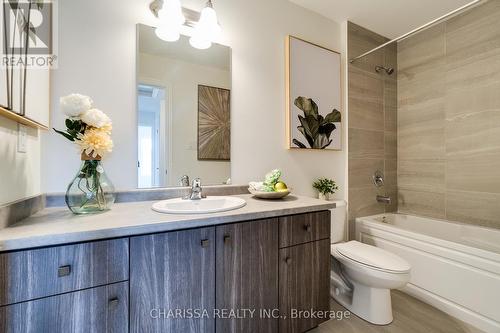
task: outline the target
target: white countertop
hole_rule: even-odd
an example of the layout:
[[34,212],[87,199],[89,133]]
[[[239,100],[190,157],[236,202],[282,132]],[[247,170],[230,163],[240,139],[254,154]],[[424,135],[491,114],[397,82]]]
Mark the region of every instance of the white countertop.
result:
[[335,208],[335,203],[306,197],[291,195],[281,200],[263,200],[255,198],[250,195],[236,195],[245,199],[248,204],[244,207],[236,210],[212,214],[184,215],[163,214],[155,212],[151,209],[153,202],[149,201],[143,202],[122,203],[113,205],[111,210],[103,213],[91,215],[79,216],[72,214],[66,207],[48,208],[14,225],[0,230],[0,251],[9,251],[62,244],[88,241],[178,230],[260,219],[325,210]]

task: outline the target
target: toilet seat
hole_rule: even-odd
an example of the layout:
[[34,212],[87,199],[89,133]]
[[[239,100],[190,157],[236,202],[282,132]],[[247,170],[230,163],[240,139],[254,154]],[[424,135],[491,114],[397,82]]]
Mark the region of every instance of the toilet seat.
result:
[[373,269],[384,272],[398,274],[405,274],[410,272],[411,267],[407,262],[396,255],[382,249],[356,241],[351,241],[346,243],[338,244],[332,246],[332,251],[334,251],[345,259],[355,264],[364,266]]

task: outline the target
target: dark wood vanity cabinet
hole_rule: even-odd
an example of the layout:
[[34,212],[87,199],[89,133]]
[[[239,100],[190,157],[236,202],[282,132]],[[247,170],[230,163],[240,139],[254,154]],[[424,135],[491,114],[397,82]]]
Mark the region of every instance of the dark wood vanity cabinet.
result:
[[114,333],[128,332],[128,281],[109,285],[40,299],[6,306],[0,307],[0,333],[69,333],[87,333],[91,332]]
[[216,333],[223,333],[237,332],[246,333],[278,333],[278,319],[263,315],[278,308],[278,231],[278,219],[270,219],[251,222],[226,225],[216,228],[217,239],[216,298],[217,309],[231,309],[240,310],[239,315],[246,318],[224,318],[216,319]]
[[0,333],[36,333],[40,332],[61,333],[113,332],[176,333],[284,333],[305,332],[320,324],[322,320],[289,318],[292,310],[329,310],[329,247],[330,213],[325,211],[194,229],[22,251],[0,253]]
[[327,320],[313,317],[310,311],[324,311],[323,316],[330,310],[329,299],[329,281],[330,241],[327,239],[286,248],[280,250],[280,267],[279,271],[280,279],[280,312],[287,317],[280,321],[279,333],[300,333],[305,332],[317,326]]
[[128,295],[129,287],[127,282],[129,273],[128,239],[114,239],[116,240],[101,241],[5,253],[0,253],[0,333],[33,333],[48,332],[52,333],[123,332],[128,332]]
[[[159,332],[163,333],[186,332],[199,333],[214,332],[215,322],[212,316],[215,304],[215,227],[197,229],[136,237],[132,237],[130,241],[131,254],[130,269],[131,296],[130,309],[130,332]],[[203,316],[194,311],[208,311],[208,316]]]

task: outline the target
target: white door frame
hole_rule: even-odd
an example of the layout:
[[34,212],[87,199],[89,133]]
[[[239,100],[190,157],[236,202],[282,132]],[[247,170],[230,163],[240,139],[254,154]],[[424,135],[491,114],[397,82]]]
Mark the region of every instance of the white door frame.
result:
[[[137,81],[137,87],[142,84],[154,86],[165,90],[165,96],[164,103],[162,103],[162,109],[160,115],[160,131],[159,135],[160,139],[160,160],[159,164],[160,170],[160,179],[161,187],[168,187],[173,184],[172,161],[172,86],[154,78],[140,77]],[[138,105],[137,109],[136,113],[138,113]]]

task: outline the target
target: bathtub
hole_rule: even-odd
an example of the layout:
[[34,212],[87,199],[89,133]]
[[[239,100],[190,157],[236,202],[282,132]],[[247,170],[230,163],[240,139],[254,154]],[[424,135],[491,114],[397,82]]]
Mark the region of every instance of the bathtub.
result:
[[357,240],[369,244],[391,251],[408,261],[412,267],[410,283],[401,290],[437,308],[486,332],[500,333],[500,230],[446,221],[400,214],[383,214],[374,216],[357,218],[355,232]]

